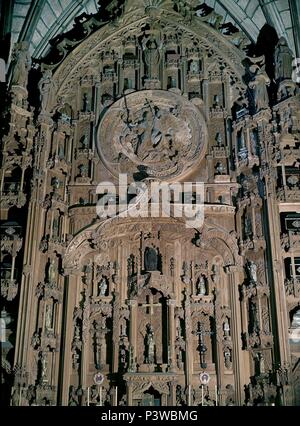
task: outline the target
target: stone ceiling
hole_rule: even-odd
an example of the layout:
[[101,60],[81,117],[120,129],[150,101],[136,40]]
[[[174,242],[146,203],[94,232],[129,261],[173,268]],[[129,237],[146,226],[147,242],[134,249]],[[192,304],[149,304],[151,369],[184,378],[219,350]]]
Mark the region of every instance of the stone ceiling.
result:
[[[49,46],[48,42],[57,35],[66,31],[72,28],[74,18],[84,12],[89,13],[95,13],[99,7],[98,3],[101,4],[98,0],[15,0],[14,3],[12,29],[12,42],[26,40],[30,42],[30,51],[33,57],[38,58],[45,55]],[[255,43],[262,26],[266,23],[270,24],[276,29],[278,36],[283,36],[287,39],[290,46],[294,52],[299,43],[297,40],[297,31],[299,31],[299,17],[293,8],[297,9],[296,0],[205,0],[207,5],[214,8],[217,13],[223,16],[223,22],[231,22],[238,27]],[[293,29],[298,22],[298,30]],[[204,3],[199,0],[199,5]],[[194,4],[198,4],[195,0]]]

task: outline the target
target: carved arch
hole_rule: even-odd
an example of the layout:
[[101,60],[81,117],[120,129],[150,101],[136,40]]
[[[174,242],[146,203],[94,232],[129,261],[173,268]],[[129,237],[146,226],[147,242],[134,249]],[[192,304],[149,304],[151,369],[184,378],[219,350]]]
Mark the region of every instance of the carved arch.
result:
[[[74,85],[81,76],[86,74],[87,69],[92,69],[95,75],[97,74],[99,53],[104,50],[108,43],[115,41],[118,47],[117,39],[130,35],[132,32],[141,31],[142,27],[149,22],[149,18],[141,9],[127,14],[119,20],[117,28],[109,24],[103,26],[80,43],[64,60],[59,66],[55,72],[53,78],[55,83],[57,100],[67,97],[72,94],[72,80]],[[245,57],[245,53],[241,51],[231,43],[220,33],[195,17],[193,22],[194,26],[193,31],[181,15],[173,11],[167,10],[163,10],[160,19],[162,28],[166,27],[173,28],[175,33],[180,30],[185,34],[187,38],[196,37],[199,41],[199,45],[211,55],[221,60],[228,72],[227,74],[232,80],[233,85],[239,86],[240,90],[244,90],[246,87],[242,79],[244,72],[242,62]],[[54,105],[48,105],[48,109],[54,108]]]

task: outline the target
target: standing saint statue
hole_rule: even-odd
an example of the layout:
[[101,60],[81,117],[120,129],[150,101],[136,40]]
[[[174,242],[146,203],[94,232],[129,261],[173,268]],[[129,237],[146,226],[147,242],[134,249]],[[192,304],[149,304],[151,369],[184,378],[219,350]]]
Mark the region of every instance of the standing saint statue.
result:
[[223,325],[224,337],[228,337],[230,334],[230,326],[229,322],[228,317],[226,317],[224,322]]
[[146,353],[145,362],[148,364],[154,364],[155,352],[154,333],[152,325],[148,323],[146,327],[146,335],[145,339],[146,349]]
[[249,89],[253,89],[254,93],[256,112],[260,111],[260,110],[268,108],[269,104],[269,98],[267,88],[270,84],[270,80],[265,71],[265,67],[260,68],[256,65],[250,66],[250,71],[254,73],[256,71],[254,78],[249,84]]
[[198,281],[197,290],[197,295],[206,295],[206,284],[204,276],[201,274]]
[[52,328],[53,309],[53,305],[48,304],[46,305],[45,318],[45,324],[46,330],[51,330]]
[[40,92],[40,96],[41,106],[42,111],[45,111],[46,107],[47,107],[48,101],[50,95],[52,83],[52,71],[50,70],[46,70],[43,74],[43,75],[39,82],[38,87]]
[[281,81],[287,79],[291,79],[292,71],[293,54],[289,47],[285,38],[281,37],[278,42],[275,49],[275,77],[276,81]]
[[161,59],[162,42],[159,42],[152,33],[149,38],[144,37],[142,42],[142,46],[144,53],[143,58],[144,56],[144,60],[146,67],[146,74],[148,79],[152,80],[158,79],[159,73],[159,66]]
[[30,65],[30,61],[28,51],[29,46],[27,42],[22,42],[17,44],[16,44],[13,52],[13,56],[12,60],[14,65],[12,80],[12,85],[20,86],[26,89],[28,81],[28,73]]
[[106,278],[102,276],[102,277],[98,285],[98,295],[100,296],[104,296],[106,295],[107,287],[108,287]]
[[155,248],[151,247],[146,247],[145,252],[144,258],[145,268],[146,271],[157,271],[158,269],[158,254]]
[[251,300],[249,303],[249,326],[250,324],[251,333],[255,333],[259,332],[260,328],[258,318],[258,310],[257,305],[255,301]]
[[49,283],[55,283],[56,279],[56,268],[55,261],[53,258],[49,263],[48,270],[47,279]]
[[256,283],[257,283],[257,266],[253,261],[249,261],[248,266],[249,273],[251,282]]
[[48,366],[47,353],[45,352],[41,352],[40,355],[40,383],[43,384],[47,382],[48,382],[47,373],[48,375]]

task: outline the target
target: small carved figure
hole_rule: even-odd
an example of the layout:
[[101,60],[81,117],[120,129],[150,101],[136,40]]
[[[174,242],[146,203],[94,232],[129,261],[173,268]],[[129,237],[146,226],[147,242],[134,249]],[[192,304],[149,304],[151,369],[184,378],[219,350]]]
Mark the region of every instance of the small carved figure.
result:
[[152,247],[146,247],[145,252],[144,258],[145,266],[145,270],[148,271],[157,271],[158,269],[158,254],[156,249]]
[[28,73],[30,64],[28,50],[29,47],[27,42],[23,42],[16,44],[13,53],[13,61],[14,67],[12,80],[12,84],[26,88],[28,80]]
[[142,43],[142,47],[144,52],[144,60],[146,67],[146,74],[148,79],[157,79],[158,77],[159,65],[161,58],[162,42],[156,39],[156,38],[152,33],[149,38],[144,38]]
[[289,47],[285,38],[281,36],[275,48],[275,78],[277,82],[287,79],[291,79],[292,71],[293,54]]
[[108,286],[107,281],[107,280],[103,275],[98,285],[98,295],[101,296],[105,296],[107,291]]
[[55,283],[56,281],[56,266],[55,261],[53,258],[50,262],[49,260],[48,268],[47,281],[50,283]]
[[56,177],[55,176],[52,180],[52,182],[51,182],[54,192],[60,188],[60,180]]
[[228,369],[232,368],[231,367],[231,353],[230,349],[226,349],[224,352],[224,359],[225,367]]
[[52,304],[48,304],[46,305],[45,320],[45,326],[46,330],[51,330],[52,328],[53,309],[53,308]]
[[257,283],[257,266],[253,261],[249,261],[248,264],[248,269],[250,277],[251,282],[256,283]]
[[83,104],[82,111],[85,112],[89,112],[90,110],[90,105],[89,98],[87,93],[84,93],[83,98]]
[[69,406],[75,406],[79,405],[78,400],[78,398],[76,390],[74,386],[70,386],[69,391]]
[[222,164],[224,163],[218,162],[215,168],[217,172],[218,175],[222,175],[226,174],[226,167]]
[[249,321],[250,329],[252,333],[256,333],[259,332],[259,326],[258,317],[257,306],[255,302],[254,301],[250,301],[249,306]]
[[155,352],[154,333],[152,325],[148,323],[146,326],[146,335],[145,339],[146,351],[145,363],[150,364],[154,364]]
[[199,61],[193,60],[192,61],[190,64],[190,71],[192,74],[196,74],[199,73]]
[[223,145],[223,140],[222,135],[219,131],[216,135],[216,138],[215,138],[217,146],[220,147]]
[[42,384],[47,382],[48,381],[47,376],[47,369],[48,365],[47,360],[47,353],[40,352],[40,381]]
[[84,164],[81,164],[79,167],[80,177],[84,177],[82,178],[88,177],[88,165]]
[[228,337],[230,334],[230,326],[228,318],[226,317],[224,322],[223,325],[224,337]]
[[48,103],[49,97],[51,91],[52,79],[52,74],[51,70],[46,70],[43,74],[42,78],[40,80],[38,85],[40,94],[41,108],[44,112],[46,108]]
[[197,287],[197,295],[206,295],[206,286],[205,277],[201,274],[198,280]]
[[260,68],[256,65],[250,66],[250,71],[254,72],[256,71],[254,78],[249,84],[249,89],[253,89],[254,93],[255,105],[257,112],[263,109],[268,108],[269,104],[269,98],[267,88],[270,84],[270,80],[265,71],[265,67]]

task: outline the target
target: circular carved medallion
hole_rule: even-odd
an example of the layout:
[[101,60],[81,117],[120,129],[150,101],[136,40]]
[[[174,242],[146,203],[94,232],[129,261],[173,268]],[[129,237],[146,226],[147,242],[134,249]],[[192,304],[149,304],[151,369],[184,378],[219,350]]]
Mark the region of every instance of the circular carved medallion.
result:
[[121,173],[135,174],[133,173],[141,173],[148,177],[155,177],[161,179],[171,179],[191,171],[192,167],[200,161],[204,153],[207,136],[206,126],[203,116],[195,105],[177,94],[160,90],[146,90],[128,94],[114,103],[104,115],[98,128],[98,148],[101,159],[111,173],[116,177]]

